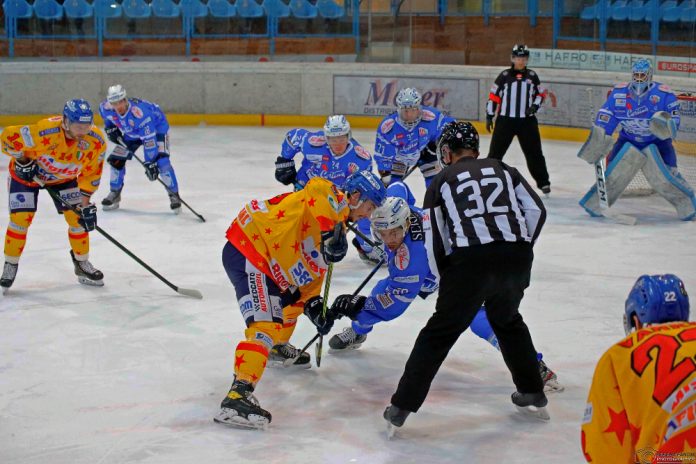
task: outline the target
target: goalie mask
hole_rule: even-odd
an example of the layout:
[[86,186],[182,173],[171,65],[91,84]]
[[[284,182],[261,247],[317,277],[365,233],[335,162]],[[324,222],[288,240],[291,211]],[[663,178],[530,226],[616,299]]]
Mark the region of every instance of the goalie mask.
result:
[[643,95],[648,91],[652,81],[652,75],[653,73],[651,63],[646,59],[641,59],[632,64],[632,74],[630,88],[635,95],[639,97]]
[[689,321],[689,300],[682,279],[672,274],[650,276],[646,275],[639,277],[631,290],[625,303],[624,326],[627,336],[632,330],[637,329],[633,316],[636,316],[641,325],[681,321]]
[[474,151],[478,154],[479,146],[479,135],[476,129],[471,123],[467,122],[454,121],[446,124],[443,128],[437,143],[437,156],[439,161],[442,166],[447,166],[452,162],[451,155],[461,149],[470,149]]
[[404,88],[398,92],[395,101],[397,106],[399,123],[408,130],[411,130],[416,127],[421,120],[422,116],[422,111],[421,107],[422,97],[420,93],[414,88]]

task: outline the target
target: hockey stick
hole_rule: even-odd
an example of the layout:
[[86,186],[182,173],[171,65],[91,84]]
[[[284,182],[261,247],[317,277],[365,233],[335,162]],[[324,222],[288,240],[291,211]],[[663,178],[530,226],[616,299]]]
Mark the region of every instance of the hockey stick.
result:
[[[606,183],[606,172],[604,164],[604,157],[601,157],[595,164],[595,173],[596,187],[599,205],[603,217],[625,225],[635,225],[637,221],[635,217],[622,214],[615,213],[609,210],[610,208]],[[593,89],[589,87],[585,90],[587,90],[590,103],[591,113],[594,117]]]
[[[193,298],[202,299],[202,295],[200,291],[193,289],[182,288],[173,284],[148,265],[110,235],[97,225],[95,225],[95,230],[107,239],[155,276],[168,286],[178,293]],[[79,212],[77,211],[76,207],[70,204],[64,199],[54,190],[47,186],[39,179],[35,177],[34,180],[36,182],[46,190],[52,198],[62,204],[63,206],[72,211],[79,216]]]
[[[381,267],[384,264],[385,260],[383,257],[375,266],[368,275],[363,281],[357,289],[353,292],[352,296],[356,296],[362,290]],[[295,363],[300,357],[320,336],[320,334],[316,334],[301,350],[296,357],[288,359],[284,361],[284,365],[288,367]]]
[[[333,267],[333,263],[329,263],[326,278],[323,300],[322,316],[325,320],[327,309],[329,292],[332,273]],[[315,348],[315,355],[317,367],[320,368],[323,349],[323,335],[319,334],[319,340]]]
[[[133,151],[129,150],[127,145],[123,139],[122,136],[118,136],[118,141],[114,142],[127,150],[143,167],[145,166],[144,161],[139,158]],[[179,200],[195,215],[203,222],[206,222],[205,218],[197,212],[190,206],[179,196]],[[168,194],[178,193],[171,191],[164,181],[158,176],[157,180],[163,185]]]
[[[179,196],[179,199],[183,205],[184,205],[196,216],[203,222],[206,222],[205,218],[200,214],[198,213]],[[164,186],[168,194],[173,194],[178,192],[173,192],[158,175],[157,181]],[[144,161],[137,155],[133,152],[131,152],[134,158],[144,167],[145,165]]]

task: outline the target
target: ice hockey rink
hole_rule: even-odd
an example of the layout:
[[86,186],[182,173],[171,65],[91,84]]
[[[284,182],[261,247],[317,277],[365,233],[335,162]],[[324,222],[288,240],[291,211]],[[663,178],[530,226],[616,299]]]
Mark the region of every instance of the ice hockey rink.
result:
[[[297,371],[268,369],[254,394],[274,418],[267,431],[232,429],[211,421],[233,379],[233,351],[245,328],[220,257],[228,225],[246,200],[268,198],[288,189],[274,180],[274,163],[287,128],[229,127],[172,127],[172,161],[179,179],[182,198],[208,220],[203,224],[184,208],[179,216],[172,215],[163,186],[148,181],[137,162],[130,161],[120,210],[99,213],[99,225],[177,286],[200,289],[203,301],[178,295],[98,234],[91,233],[91,262],[105,273],[104,288],[79,286],[72,270],[64,220],[56,214],[47,192],[43,192],[14,286],[0,301],[0,462],[4,464],[157,463],[584,463],[580,445],[580,426],[595,364],[605,350],[623,337],[622,317],[625,297],[640,274],[675,273],[683,279],[687,289],[696,292],[696,223],[679,221],[672,207],[659,197],[620,199],[615,210],[638,217],[634,227],[589,217],[576,203],[595,180],[592,167],[576,157],[578,143],[543,141],[554,191],[546,203],[549,218],[535,249],[534,277],[520,308],[536,344],[567,390],[549,396],[550,423],[541,423],[518,415],[509,398],[515,387],[498,351],[468,331],[460,338],[437,376],[424,406],[387,442],[382,411],[389,402],[417,334],[433,310],[436,299],[418,300],[398,319],[377,326],[360,350],[337,355],[325,351],[321,368]],[[352,248],[345,260],[335,266],[330,294],[352,293],[369,271]],[[292,340],[296,346],[303,346],[317,331],[302,317]],[[529,176],[516,141],[504,160]],[[418,171],[408,181],[420,203],[425,189]],[[370,150],[374,145],[373,131],[356,130],[353,135]],[[108,166],[95,198],[98,204],[108,192]],[[2,188],[1,230],[7,225],[7,190]],[[486,154],[490,137],[483,137],[481,151]],[[343,320],[336,322],[334,334],[348,324]]]

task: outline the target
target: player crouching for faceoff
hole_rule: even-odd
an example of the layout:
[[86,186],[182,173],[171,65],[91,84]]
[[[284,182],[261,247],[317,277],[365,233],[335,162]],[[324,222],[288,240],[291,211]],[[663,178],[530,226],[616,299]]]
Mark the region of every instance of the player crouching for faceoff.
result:
[[38,192],[45,187],[50,189],[75,208],[77,212],[66,208],[62,203],[54,199],[55,206],[59,214],[63,214],[68,226],[68,236],[71,249],[70,253],[79,283],[98,286],[103,286],[103,274],[89,263],[89,231],[95,230],[97,222],[97,209],[89,200],[99,186],[102,170],[106,145],[103,133],[93,125],[93,113],[88,102],[82,99],[73,99],[66,102],[62,115],[43,119],[32,125],[6,127],[0,136],[2,143],[2,151],[12,158],[9,165],[9,201],[10,219],[5,238],[5,261],[0,284],[4,293],[12,286],[17,273],[19,260],[26,244],[27,234],[37,209]]
[[[614,88],[597,115],[589,137],[577,156],[591,164],[599,163],[609,152],[605,177],[607,200],[609,207],[616,201],[640,169],[652,188],[674,206],[680,219],[691,220],[696,217],[696,197],[692,188],[678,172],[676,155],[672,141],[676,136],[680,122],[679,101],[672,91],[665,85],[652,81],[652,68],[649,61],[642,59],[632,64],[632,82],[619,84]],[[596,184],[587,193],[578,203],[592,216],[602,216]],[[618,125],[622,126],[615,144],[611,136]]]
[[235,379],[214,421],[226,424],[263,429],[271,420],[271,413],[261,408],[252,394],[268,362],[284,363],[296,359],[294,364],[304,367],[310,367],[310,356],[306,353],[299,357],[299,350],[288,343],[296,324],[297,317],[304,311],[321,334],[327,334],[333,325],[333,319],[325,319],[322,314],[323,300],[319,295],[328,265],[339,261],[345,256],[348,247],[344,227],[345,222],[366,218],[384,201],[386,190],[377,176],[368,171],[359,171],[348,178],[342,191],[328,180],[316,177],[309,180],[303,189],[297,192],[282,194],[268,200],[251,200],[240,212],[227,231],[228,243],[223,247],[222,260],[228,276],[235,288],[237,299],[247,326],[244,339],[236,346],[234,367]]
[[153,182],[160,178],[166,189],[170,202],[170,208],[175,214],[179,214],[181,209],[181,201],[178,184],[174,169],[170,161],[169,144],[169,125],[165,114],[157,104],[137,98],[128,98],[124,87],[118,84],[108,87],[107,98],[100,105],[100,113],[104,121],[106,135],[115,145],[107,160],[111,167],[110,192],[101,202],[105,211],[119,208],[126,171],[126,161],[132,158],[138,148],[143,146],[144,164],[146,177]]
[[609,348],[600,359],[596,367],[586,406],[581,433],[581,445],[586,461],[596,463],[630,463],[693,462],[696,455],[696,341],[696,322],[689,322],[689,299],[682,280],[671,274],[639,277],[625,303],[624,324],[627,337]]

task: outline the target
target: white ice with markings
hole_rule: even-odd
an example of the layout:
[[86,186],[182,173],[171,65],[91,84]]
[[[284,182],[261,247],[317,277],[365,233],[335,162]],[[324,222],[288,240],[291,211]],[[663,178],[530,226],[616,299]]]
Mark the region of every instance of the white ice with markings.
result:
[[[377,326],[360,349],[338,355],[325,352],[321,367],[297,371],[268,369],[254,394],[274,418],[267,431],[232,429],[212,422],[233,378],[234,349],[245,329],[233,291],[220,262],[227,226],[246,200],[268,198],[288,189],[274,181],[273,172],[285,128],[174,127],[171,133],[172,158],[184,199],[208,220],[203,224],[185,209],[179,217],[171,213],[163,186],[147,181],[139,164],[130,161],[120,210],[99,213],[99,225],[176,285],[202,290],[203,301],[179,296],[97,233],[91,233],[91,262],[104,273],[104,288],[79,286],[70,261],[65,222],[55,212],[47,194],[43,191],[14,286],[0,301],[0,463],[164,463],[493,463],[584,462],[580,448],[580,425],[595,364],[602,352],[623,336],[622,317],[624,300],[637,277],[644,273],[675,273],[696,293],[696,223],[679,222],[672,207],[659,197],[620,199],[616,211],[637,216],[639,224],[631,227],[589,217],[576,203],[594,181],[593,167],[575,157],[579,143],[543,142],[552,182],[547,224],[536,247],[533,280],[520,307],[536,345],[567,390],[549,396],[550,423],[522,418],[509,399],[514,387],[499,353],[468,331],[459,339],[437,376],[425,404],[388,442],[382,413],[396,387],[416,335],[433,310],[435,299],[417,299],[401,318]],[[352,292],[369,272],[353,250],[334,268],[331,296]],[[316,332],[303,316],[292,340],[302,347]],[[528,175],[515,140],[505,160]],[[425,188],[418,172],[408,180],[420,202]],[[375,133],[356,129],[353,135],[371,150]],[[108,167],[95,198],[99,202],[108,192]],[[7,191],[2,189],[2,228],[7,224]],[[333,330],[337,334],[348,322],[342,319]],[[487,153],[489,137],[482,138],[482,152]]]

